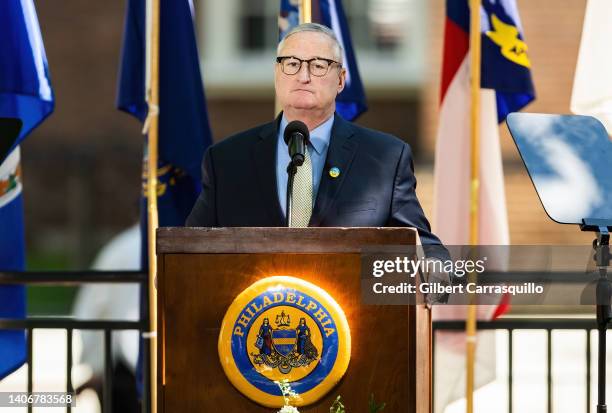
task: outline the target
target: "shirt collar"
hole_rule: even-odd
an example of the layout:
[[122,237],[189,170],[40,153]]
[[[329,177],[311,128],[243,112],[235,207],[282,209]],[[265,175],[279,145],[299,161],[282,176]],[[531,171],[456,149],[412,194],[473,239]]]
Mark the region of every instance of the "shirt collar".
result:
[[[321,155],[326,149],[329,145],[331,134],[332,129],[334,121],[334,114],[332,114],[327,120],[310,132],[310,141],[311,145],[317,154]],[[288,123],[288,121],[283,113],[280,124],[279,129],[279,136],[282,137],[284,136],[284,131]]]

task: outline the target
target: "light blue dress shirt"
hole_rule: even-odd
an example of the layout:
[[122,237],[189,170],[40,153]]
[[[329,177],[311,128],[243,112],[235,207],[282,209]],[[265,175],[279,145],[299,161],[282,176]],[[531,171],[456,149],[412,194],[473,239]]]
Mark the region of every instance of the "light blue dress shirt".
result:
[[[310,142],[308,149],[311,158],[313,177],[313,208],[318,191],[330,141],[332,128],[334,120],[334,114],[329,119],[310,132]],[[280,205],[283,213],[286,217],[286,206],[287,184],[288,178],[287,171],[287,167],[290,161],[287,145],[284,140],[284,132],[288,122],[283,114],[280,125],[278,134],[276,163],[277,189]]]

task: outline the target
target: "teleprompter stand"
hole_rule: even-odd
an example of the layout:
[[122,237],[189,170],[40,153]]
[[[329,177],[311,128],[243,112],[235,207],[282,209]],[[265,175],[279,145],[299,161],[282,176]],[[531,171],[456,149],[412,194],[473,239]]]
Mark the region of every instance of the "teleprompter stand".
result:
[[595,289],[596,301],[596,315],[599,337],[598,364],[598,396],[597,413],[607,412],[605,400],[606,366],[606,333],[608,324],[612,321],[611,299],[612,295],[612,283],[608,278],[607,268],[610,264],[610,232],[612,228],[612,181],[609,177],[609,167],[612,163],[612,142],[603,124],[594,117],[588,116],[524,113],[511,113],[507,119],[508,127],[542,204],[549,217],[557,223],[579,225],[582,231],[594,231],[597,235],[593,243],[594,255],[599,274]]
[[607,407],[605,398],[606,386],[606,336],[608,324],[612,321],[612,309],[610,301],[612,294],[612,284],[608,278],[607,268],[610,264],[610,231],[612,228],[612,221],[597,219],[583,219],[583,224],[580,226],[583,231],[593,231],[597,233],[597,238],[593,241],[594,259],[599,270],[599,277],[596,288],[596,317],[598,329],[598,394],[597,413],[603,413],[607,412]]

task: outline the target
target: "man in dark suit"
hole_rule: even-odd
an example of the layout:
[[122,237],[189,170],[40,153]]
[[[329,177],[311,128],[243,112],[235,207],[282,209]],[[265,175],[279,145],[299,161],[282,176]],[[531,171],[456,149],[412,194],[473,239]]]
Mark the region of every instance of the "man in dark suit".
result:
[[203,190],[187,220],[187,226],[229,227],[244,226],[286,226],[286,191],[288,155],[283,133],[288,122],[299,120],[305,123],[310,132],[311,140],[304,165],[299,168],[294,185],[295,226],[360,227],[404,226],[417,228],[423,244],[440,244],[439,240],[431,231],[416,195],[416,181],[413,171],[412,155],[409,145],[396,137],[347,122],[335,113],[335,99],[345,86],[346,71],[342,66],[342,49],[331,30],[318,24],[303,24],[294,29],[279,43],[275,71],[276,97],[283,111],[276,120],[232,136],[210,147],[203,158]]

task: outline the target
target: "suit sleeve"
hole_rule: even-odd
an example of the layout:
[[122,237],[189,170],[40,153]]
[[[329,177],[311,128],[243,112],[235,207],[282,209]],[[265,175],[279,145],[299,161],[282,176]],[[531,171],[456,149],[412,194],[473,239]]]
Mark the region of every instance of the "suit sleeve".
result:
[[213,227],[217,226],[216,196],[216,183],[211,147],[209,147],[205,153],[202,164],[202,190],[191,212],[186,221],[186,226],[191,227]]
[[439,238],[431,232],[431,228],[419,202],[416,193],[416,179],[414,173],[414,169],[411,150],[408,144],[402,145],[402,152],[397,167],[395,178],[390,219],[387,226],[407,226],[416,228],[427,256],[435,257],[445,259],[448,257],[448,251],[443,247]]

